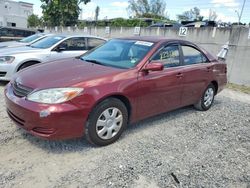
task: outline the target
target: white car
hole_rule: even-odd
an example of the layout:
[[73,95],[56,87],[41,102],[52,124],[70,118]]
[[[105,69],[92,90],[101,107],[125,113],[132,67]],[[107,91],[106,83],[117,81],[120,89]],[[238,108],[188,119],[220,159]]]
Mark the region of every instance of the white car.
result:
[[35,64],[47,62],[65,58],[75,57],[79,56],[83,54],[89,50],[94,48],[106,42],[106,39],[98,37],[77,35],[76,36],[62,35],[53,35],[40,40],[28,46],[19,47],[13,48],[6,48],[0,49],[0,81],[8,81],[12,79],[13,74],[20,70]]
[[32,35],[24,38],[18,41],[14,41],[0,42],[0,49],[2,48],[13,47],[17,47],[29,45],[42,39],[52,34],[38,33],[33,35]]

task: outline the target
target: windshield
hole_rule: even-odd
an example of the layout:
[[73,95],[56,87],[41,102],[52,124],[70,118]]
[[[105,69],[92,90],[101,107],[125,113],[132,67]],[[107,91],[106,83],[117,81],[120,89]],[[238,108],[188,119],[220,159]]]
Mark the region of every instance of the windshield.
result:
[[109,41],[103,45],[92,51],[88,52],[81,57],[81,59],[90,62],[98,62],[98,64],[115,67],[124,68],[131,68],[137,65],[145,56],[150,50],[153,46],[154,43],[142,41],[126,40],[118,39],[114,39]]
[[60,36],[50,36],[52,37],[47,37],[40,40],[36,42],[31,45],[30,46],[34,48],[40,48],[44,49],[52,47],[52,46],[65,38],[66,37]]
[[38,34],[34,34],[36,35],[32,35],[28,37],[22,39],[18,42],[26,43],[29,43],[41,37],[42,36],[44,35]]

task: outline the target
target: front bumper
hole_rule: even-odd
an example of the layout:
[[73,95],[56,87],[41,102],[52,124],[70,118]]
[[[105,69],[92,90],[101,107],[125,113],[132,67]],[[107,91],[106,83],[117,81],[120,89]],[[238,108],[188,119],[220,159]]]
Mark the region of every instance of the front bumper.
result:
[[86,121],[88,116],[89,110],[75,105],[71,102],[68,102],[60,104],[51,105],[35,103],[36,102],[27,101],[24,97],[20,98],[14,95],[11,84],[7,84],[5,91],[5,97],[7,112],[11,119],[20,127],[31,133],[31,134],[42,138],[49,139],[66,139],[80,137],[83,135]]
[[16,66],[13,64],[0,64],[0,82],[1,80],[6,81],[10,81],[12,77],[15,73]]

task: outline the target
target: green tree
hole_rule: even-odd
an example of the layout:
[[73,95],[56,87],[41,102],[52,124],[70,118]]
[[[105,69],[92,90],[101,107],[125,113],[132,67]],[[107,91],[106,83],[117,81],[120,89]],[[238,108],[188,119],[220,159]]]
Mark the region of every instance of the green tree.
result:
[[183,21],[201,21],[203,20],[203,16],[200,15],[200,9],[196,7],[194,7],[194,8],[188,11],[186,11],[179,15],[177,15],[178,20]]
[[190,11],[186,11],[181,14],[177,15],[177,19],[180,21],[191,21],[192,20],[192,16]]
[[77,24],[78,18],[81,10],[80,8],[80,4],[82,3],[86,4],[91,1],[89,0],[41,0],[42,4],[41,6],[43,14],[43,18],[47,26],[72,26],[76,24]]
[[166,2],[163,0],[129,0],[128,2],[129,4],[128,8],[127,8],[129,13],[132,15],[133,15],[138,18],[141,17],[150,16],[150,19],[153,15],[153,17],[157,16],[166,17],[165,14],[166,6]]
[[28,23],[28,27],[36,27],[41,25],[41,21],[39,17],[37,15],[33,14],[29,16],[27,21]]
[[211,21],[215,21],[216,20],[218,16],[215,10],[210,9],[209,11],[209,15],[208,20]]

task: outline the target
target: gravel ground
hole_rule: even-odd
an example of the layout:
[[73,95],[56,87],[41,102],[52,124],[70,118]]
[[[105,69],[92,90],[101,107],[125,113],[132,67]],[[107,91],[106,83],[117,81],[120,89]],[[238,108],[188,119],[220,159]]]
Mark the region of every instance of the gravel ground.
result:
[[250,104],[243,101],[244,97],[249,100],[250,96],[228,90],[224,91],[216,97],[214,106],[208,112],[198,112],[191,107],[187,107],[146,120],[129,127],[118,142],[105,147],[94,147],[88,144],[84,138],[65,141],[46,141],[33,137],[17,127],[9,119],[5,111],[3,92],[3,83],[0,87],[0,145],[0,187],[92,187],[146,187],[150,188],[157,187],[225,187],[230,188],[241,187],[250,188]]

